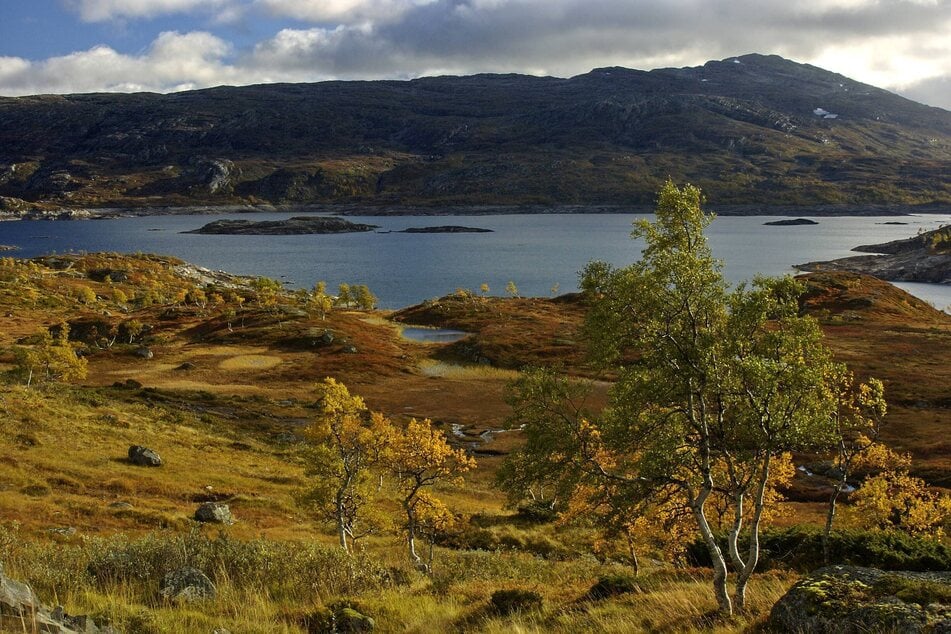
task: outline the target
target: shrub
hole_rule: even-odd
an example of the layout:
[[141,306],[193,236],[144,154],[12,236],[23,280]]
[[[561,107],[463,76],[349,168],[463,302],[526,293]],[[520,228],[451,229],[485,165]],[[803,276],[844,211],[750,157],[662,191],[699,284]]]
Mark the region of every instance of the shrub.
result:
[[518,613],[536,611],[541,611],[543,604],[543,599],[540,594],[532,590],[514,589],[504,589],[495,591],[491,596],[490,603],[493,611],[502,616]]
[[[833,531],[830,537],[830,564],[842,564],[873,567],[885,570],[942,571],[951,569],[951,548],[935,540],[914,536],[898,531],[868,530]],[[786,529],[775,529],[764,531],[760,537],[761,550],[760,561],[763,569],[783,567],[805,572],[824,566],[821,527],[794,526]],[[710,567],[710,561],[705,544],[699,539],[687,547],[687,559],[692,565]],[[721,537],[721,548],[726,548],[726,539]]]
[[537,523],[549,523],[557,519],[557,513],[550,503],[536,500],[524,503],[518,507],[517,512],[520,519],[530,522]]
[[589,590],[587,594],[588,598],[597,600],[619,595],[639,592],[640,589],[633,576],[617,573],[600,576],[598,580]]

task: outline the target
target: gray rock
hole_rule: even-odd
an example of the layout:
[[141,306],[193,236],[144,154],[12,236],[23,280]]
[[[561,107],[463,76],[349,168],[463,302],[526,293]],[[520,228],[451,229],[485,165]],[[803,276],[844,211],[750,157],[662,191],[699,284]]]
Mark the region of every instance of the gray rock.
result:
[[145,359],[151,359],[154,357],[154,353],[149,348],[145,347],[140,348],[136,349],[134,354],[139,357]]
[[128,459],[131,463],[139,466],[158,467],[163,464],[161,457],[153,450],[143,446],[133,445],[128,448]]
[[194,515],[194,519],[200,522],[207,523],[218,523],[232,526],[235,522],[228,505],[217,502],[205,502],[199,506]]
[[76,616],[67,614],[61,606],[50,609],[41,602],[29,585],[10,579],[4,575],[2,566],[0,566],[0,631],[23,631],[24,622],[30,626],[30,631],[48,634],[119,634],[110,626],[100,628],[91,617],[80,615]]
[[901,571],[888,571],[852,566],[829,566],[814,571],[798,582],[774,605],[769,620],[771,627],[776,631],[804,634],[887,632],[920,633],[951,632],[951,605],[930,602],[928,588],[951,588],[951,572],[920,573]]
[[199,570],[191,567],[184,567],[170,572],[165,575],[160,586],[160,593],[163,598],[171,600],[190,602],[208,599],[214,599],[216,595],[216,587],[209,577]]
[[29,585],[6,577],[0,568],[0,614],[17,616],[31,614],[43,606]]

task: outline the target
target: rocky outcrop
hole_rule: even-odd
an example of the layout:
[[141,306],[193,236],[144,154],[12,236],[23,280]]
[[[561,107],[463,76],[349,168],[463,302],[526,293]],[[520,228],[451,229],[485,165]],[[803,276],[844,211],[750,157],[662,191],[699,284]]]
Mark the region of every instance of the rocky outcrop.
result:
[[787,219],[765,222],[764,225],[773,226],[795,226],[818,225],[819,223],[813,220],[802,218],[795,219]]
[[296,217],[278,221],[220,220],[211,222],[196,230],[188,231],[183,233],[223,235],[285,235],[328,234],[370,231],[379,227],[373,225],[354,223],[338,217],[315,216],[317,217]]
[[68,615],[60,605],[50,609],[42,603],[30,586],[7,577],[0,565],[0,631],[26,631],[23,624],[28,624],[32,631],[50,634],[119,634],[116,630],[109,626],[100,628],[91,617],[83,615]]
[[864,245],[853,248],[856,251],[878,253],[882,255],[853,256],[829,261],[817,261],[796,265],[797,269],[805,271],[846,271],[869,274],[884,280],[946,284],[951,284],[951,224],[939,229],[923,233],[912,238],[874,245]]
[[229,525],[233,525],[235,521],[228,505],[216,502],[205,502],[199,506],[195,513],[194,520],[205,523],[215,523]]
[[410,227],[399,232],[401,233],[481,233],[494,232],[490,229],[451,225],[445,226],[419,227]]
[[176,601],[191,602],[216,598],[216,587],[210,578],[197,568],[185,567],[170,572],[165,575],[160,586],[160,593],[163,598]]
[[241,175],[241,170],[237,168],[231,160],[221,159],[196,158],[192,160],[188,170],[183,174],[183,178],[193,183],[189,188],[189,194],[201,196],[202,194],[221,195],[232,194]]
[[135,445],[129,447],[128,452],[128,459],[133,465],[152,467],[160,467],[163,463],[161,457],[153,450],[143,446]]
[[951,632],[951,572],[918,573],[914,572],[887,572],[875,569],[852,566],[828,566],[813,572],[795,584],[773,607],[769,622],[774,631],[804,634],[824,634],[829,633],[856,634],[870,632],[901,632],[909,634],[939,632]]

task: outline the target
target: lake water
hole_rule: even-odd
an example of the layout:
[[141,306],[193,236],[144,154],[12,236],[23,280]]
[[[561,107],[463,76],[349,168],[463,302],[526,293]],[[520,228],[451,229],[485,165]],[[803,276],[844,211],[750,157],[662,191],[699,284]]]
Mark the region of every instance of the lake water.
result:
[[[398,308],[465,288],[478,292],[481,284],[488,283],[491,294],[504,295],[507,282],[514,281],[521,296],[545,296],[576,290],[578,273],[589,260],[598,259],[620,266],[638,259],[642,246],[629,238],[633,219],[650,216],[628,214],[566,214],[424,217],[354,217],[349,219],[381,226],[380,231],[449,224],[493,229],[494,233],[418,234],[372,232],[330,235],[270,236],[224,236],[179,233],[221,218],[283,219],[296,214],[284,213],[239,214],[142,217],[92,221],[0,221],[0,243],[21,246],[14,254],[20,257],[79,251],[149,252],[172,255],[208,268],[276,278],[293,287],[310,287],[318,280],[325,280],[331,290],[342,282],[365,284],[379,297],[381,308]],[[747,279],[758,273],[769,275],[793,273],[792,264],[848,256],[852,247],[907,237],[951,222],[951,215],[924,215],[905,217],[852,217],[818,218],[818,226],[764,226],[776,217],[718,217],[707,231],[715,255],[725,262],[725,273],[732,282]],[[951,305],[951,286],[901,283],[904,288],[942,308]],[[908,225],[880,224],[898,220]]]

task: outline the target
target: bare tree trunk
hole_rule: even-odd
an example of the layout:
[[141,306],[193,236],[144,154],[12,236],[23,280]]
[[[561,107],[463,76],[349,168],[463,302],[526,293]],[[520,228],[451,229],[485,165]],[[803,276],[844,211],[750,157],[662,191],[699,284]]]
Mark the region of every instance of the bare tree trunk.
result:
[[340,545],[346,553],[350,554],[350,547],[348,543],[346,522],[341,492],[338,491],[336,498],[336,520],[338,537]]
[[734,593],[734,604],[737,611],[745,611],[746,591],[748,582],[758,563],[760,549],[759,542],[759,534],[762,517],[765,506],[765,493],[768,485],[771,457],[768,453],[764,458],[763,464],[760,474],[754,505],[754,512],[750,524],[750,543],[746,561],[743,566],[737,568],[737,576]]
[[415,565],[421,563],[421,559],[417,553],[415,548],[416,526],[415,514],[410,507],[406,507],[407,521],[408,547],[408,551],[411,562]]
[[633,573],[636,578],[639,574],[639,560],[637,555],[637,551],[632,537],[628,532],[626,536],[633,569]]
[[732,616],[733,612],[732,602],[728,592],[726,583],[728,572],[722,551],[718,545],[714,534],[705,515],[704,506],[707,498],[711,492],[712,488],[705,484],[703,488],[691,507],[698,525],[699,531],[707,546],[713,566],[713,585],[719,611],[722,615]]
[[834,486],[830,499],[822,538],[823,554],[823,559],[825,564],[829,564],[831,557],[831,532],[837,509],[837,499],[847,483],[847,471],[843,468],[841,478]]

